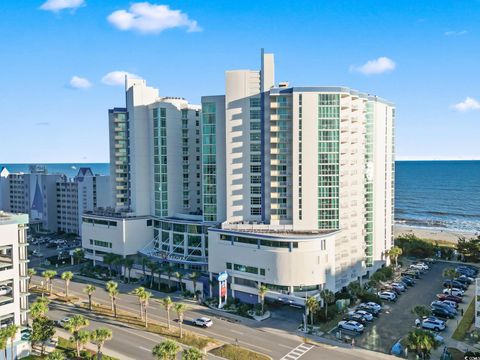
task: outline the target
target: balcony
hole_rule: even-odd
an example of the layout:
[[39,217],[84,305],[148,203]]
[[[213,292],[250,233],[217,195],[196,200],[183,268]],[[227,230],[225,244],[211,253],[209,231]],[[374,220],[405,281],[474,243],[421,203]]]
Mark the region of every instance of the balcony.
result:
[[280,149],[276,148],[271,148],[270,150],[270,154],[277,155],[275,154],[280,154]]
[[270,131],[272,132],[276,132],[280,131],[280,130],[279,126],[275,125],[273,125],[270,127]]
[[275,109],[279,108],[279,103],[277,102],[271,102],[270,104],[270,108],[273,109]]
[[272,137],[271,136],[270,141],[272,144],[276,144],[280,142],[278,137]]
[[270,116],[270,120],[272,121],[276,121],[280,120],[280,118],[278,114],[271,114]]

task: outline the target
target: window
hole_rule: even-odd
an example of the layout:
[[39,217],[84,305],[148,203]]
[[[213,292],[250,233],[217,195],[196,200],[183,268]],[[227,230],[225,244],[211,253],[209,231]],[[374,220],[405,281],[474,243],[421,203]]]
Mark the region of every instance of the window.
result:
[[261,130],[261,122],[255,121],[250,121],[250,130],[252,131]]
[[261,194],[261,187],[257,186],[251,186],[250,193],[253,195],[257,195]]
[[250,105],[251,109],[253,107],[261,107],[261,98],[257,97],[253,97],[249,99],[250,101]]
[[250,161],[254,163],[257,162],[261,162],[261,155],[259,154],[251,154],[250,157]]
[[227,262],[226,264],[226,268],[231,270],[232,268],[232,263]]
[[254,216],[261,215],[261,208],[252,207],[250,210],[251,215]]
[[261,165],[250,165],[250,172],[253,173],[261,173]]
[[251,133],[250,134],[250,141],[260,141],[261,139],[261,133],[257,132],[253,132]]
[[261,198],[259,197],[251,197],[250,202],[251,205],[261,205]]
[[152,220],[151,219],[146,221],[147,225],[147,227],[152,226]]
[[250,177],[250,183],[253,184],[260,184],[261,182],[261,176],[257,176],[255,175]]

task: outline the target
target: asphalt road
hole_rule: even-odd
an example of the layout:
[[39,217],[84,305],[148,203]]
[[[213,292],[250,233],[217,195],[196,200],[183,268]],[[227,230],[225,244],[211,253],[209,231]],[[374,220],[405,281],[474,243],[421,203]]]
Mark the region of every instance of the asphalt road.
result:
[[[193,306],[185,315],[185,328],[191,331],[215,338],[228,343],[234,343],[238,339],[239,345],[267,355],[275,359],[281,359],[302,343],[302,339],[296,335],[284,330],[274,329],[250,319],[243,319],[236,321],[224,317],[209,309],[202,306]],[[111,349],[117,353],[123,354],[122,359],[151,359],[150,351],[155,345],[163,340],[160,336],[140,330],[130,328],[122,324],[117,324],[109,319],[98,317],[80,309],[76,309],[63,305],[53,305],[50,314],[53,319],[58,319],[71,314],[71,311],[82,312],[91,319],[91,327],[107,326],[111,328],[114,334],[113,339],[107,343],[106,349]],[[337,359],[341,360],[354,359],[372,359],[372,353],[356,349],[344,349],[326,345],[324,346],[316,346],[301,356],[302,359]],[[139,307],[137,297],[122,292],[118,299],[118,309],[138,313]],[[149,318],[167,324],[166,314],[161,305],[154,300],[149,308]],[[192,319],[202,316],[208,316],[213,320],[214,324],[211,328],[203,329],[189,325]],[[110,304],[109,295],[98,285],[97,289],[92,300],[105,304]],[[72,282],[70,288],[70,293],[84,299],[87,297],[83,293],[84,283]],[[54,290],[63,292],[64,282],[57,278],[54,282]],[[37,284],[41,281],[41,277],[35,276],[32,283]],[[172,310],[171,315],[172,319],[177,318]],[[289,357],[288,360],[298,359],[298,357]],[[381,354],[374,354],[375,359]],[[383,359],[388,357],[381,355]]]

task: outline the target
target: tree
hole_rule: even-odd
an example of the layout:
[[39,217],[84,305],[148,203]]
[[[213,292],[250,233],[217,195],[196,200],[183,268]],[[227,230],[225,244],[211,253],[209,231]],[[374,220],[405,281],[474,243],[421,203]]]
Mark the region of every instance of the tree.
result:
[[93,330],[91,333],[91,342],[97,346],[97,359],[100,360],[102,359],[102,353],[105,342],[112,339],[112,332],[110,329],[106,328],[100,328]]
[[196,272],[191,272],[193,273],[189,274],[189,279],[192,281],[193,285],[194,298],[196,301],[197,297],[197,282],[199,279],[199,274]]
[[268,291],[268,290],[267,286],[263,285],[260,285],[257,290],[258,290],[258,297],[260,301],[261,305],[261,310],[262,316],[264,313],[264,308],[265,296]]
[[32,277],[36,275],[37,273],[37,272],[34,268],[30,268],[27,270],[28,278],[28,289],[30,289],[31,285],[31,283]]
[[450,290],[451,292],[451,288],[453,287],[453,285],[452,281],[459,276],[458,272],[453,268],[445,268],[443,271],[443,277],[444,277],[450,280],[449,284]]
[[144,312],[145,328],[149,327],[148,326],[148,312],[149,300],[152,296],[152,293],[147,291],[144,291],[141,295],[141,300],[143,303]]
[[184,350],[183,349],[182,356],[182,360],[201,360],[205,357],[204,356],[200,350],[196,348],[192,347]]
[[65,284],[65,293],[67,299],[69,296],[69,288],[70,282],[73,277],[73,273],[70,271],[66,271],[61,274],[61,278],[64,280]]
[[170,312],[171,308],[173,305],[173,303],[170,297],[168,295],[167,297],[162,299],[162,303],[166,312],[167,312],[167,321],[168,329],[170,329]]
[[417,330],[410,331],[407,337],[406,345],[409,349],[414,350],[417,354],[423,358],[428,358],[432,349],[436,349],[439,344],[435,339],[433,333],[420,329],[415,329]]
[[45,317],[49,309],[48,307],[48,303],[49,303],[48,299],[42,298],[37,298],[37,300],[30,305],[30,316],[34,319],[42,317]]
[[52,293],[53,284],[52,280],[57,274],[57,272],[53,270],[46,270],[42,272],[42,276],[44,277],[45,281],[45,285],[47,285],[47,288],[50,296]]
[[54,336],[55,332],[54,321],[50,320],[45,316],[41,316],[34,319],[32,323],[32,331],[30,340],[33,348],[34,344],[41,343],[41,354],[44,355],[45,343]]
[[80,264],[81,262],[85,257],[85,253],[83,249],[82,248],[78,248],[74,250],[73,253],[74,264]]
[[356,300],[358,297],[363,291],[363,290],[359,282],[357,281],[356,281],[349,283],[347,286],[347,290],[349,294],[352,298]]
[[4,359],[7,360],[7,349],[8,338],[5,329],[1,329],[0,332],[0,350],[2,350],[4,354]]
[[80,351],[82,343],[87,336],[83,331],[80,335],[80,330],[85,327],[89,326],[89,320],[84,317],[85,316],[79,315],[75,315],[70,318],[65,322],[64,327],[72,334],[72,338],[76,345],[76,353],[77,357],[80,357]]
[[176,271],[178,272],[174,272],[173,275],[175,277],[178,279],[179,287],[180,287],[180,291],[183,291],[183,283],[182,281],[184,276],[182,272]]
[[175,310],[177,313],[178,320],[180,333],[180,338],[183,338],[183,326],[184,314],[187,309],[186,305],[181,303],[176,303],[174,306]]
[[431,311],[427,306],[423,305],[417,305],[412,309],[412,313],[413,313],[419,317],[420,319],[431,315]]
[[156,345],[155,346],[152,350],[152,354],[154,355],[156,359],[161,360],[171,360],[175,359],[177,354],[180,350],[181,349],[179,345],[175,341],[171,340],[166,340],[161,343]]
[[96,288],[94,285],[88,284],[87,284],[83,290],[84,293],[87,294],[89,303],[89,309],[91,312],[92,308],[92,296],[96,290]]
[[160,290],[161,286],[161,277],[162,275],[165,271],[165,267],[163,265],[159,265],[156,269],[157,270],[158,278],[158,290]]
[[393,262],[395,263],[395,267],[399,266],[398,265],[398,257],[402,255],[403,254],[403,250],[399,247],[397,246],[395,246],[388,250],[388,255]]
[[166,271],[168,279],[168,286],[170,290],[171,288],[171,279],[172,275],[174,272],[174,267],[169,265],[166,267]]
[[46,359],[49,360],[66,360],[64,353],[58,350],[56,350],[48,354]]
[[456,248],[458,253],[462,255],[464,261],[471,262],[480,262],[480,234],[476,238],[472,238],[468,240],[464,237],[460,237],[457,243]]
[[150,287],[152,290],[154,282],[154,278],[155,272],[156,272],[158,267],[157,263],[153,262],[148,262],[146,265],[150,272]]
[[128,281],[126,282],[130,283],[130,281],[131,271],[133,267],[134,261],[132,258],[125,258],[123,261],[125,269],[126,269],[126,273],[128,273]]
[[146,266],[149,261],[148,259],[149,258],[143,257],[141,262],[142,266],[143,277],[146,278]]
[[11,358],[12,360],[15,359],[14,350],[14,343],[16,335],[19,329],[19,327],[18,326],[14,324],[10,324],[3,330],[5,330],[5,334],[6,336],[10,341]]
[[325,310],[325,319],[327,319],[328,313],[328,304],[332,303],[335,299],[335,296],[333,292],[327,289],[325,289],[320,292],[320,297],[322,298]]
[[104,263],[108,266],[109,272],[109,277],[112,278],[112,267],[114,263],[116,260],[116,255],[112,253],[108,253],[103,256],[103,263]]
[[111,310],[114,314],[114,317],[117,317],[117,312],[116,301],[119,294],[118,287],[118,283],[117,283],[113,281],[108,281],[106,284],[106,289],[111,299]]
[[75,335],[70,338],[70,341],[75,341],[78,345],[79,347],[77,351],[82,351],[84,346],[89,342],[91,338],[91,334],[90,331],[86,330],[79,330],[76,335],[75,337]]
[[144,306],[143,299],[143,295],[145,292],[146,291],[144,287],[138,287],[134,289],[135,290],[131,293],[137,296],[139,301],[140,307],[140,316],[143,320],[143,304]]
[[319,305],[318,301],[315,297],[311,296],[309,296],[308,298],[307,296],[306,302],[305,304],[309,312],[310,316],[310,320],[312,327],[314,323],[314,314],[318,309]]

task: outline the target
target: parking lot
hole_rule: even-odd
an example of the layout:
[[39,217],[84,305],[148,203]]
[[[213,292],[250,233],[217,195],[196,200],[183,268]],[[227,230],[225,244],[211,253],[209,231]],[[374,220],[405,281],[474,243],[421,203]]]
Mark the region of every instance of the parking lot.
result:
[[[416,280],[416,284],[408,289],[400,295],[395,303],[384,301],[383,306],[383,310],[379,316],[365,326],[365,330],[363,334],[355,337],[356,345],[372,350],[389,353],[393,344],[406,335],[415,328],[415,320],[417,316],[411,312],[415,305],[425,305],[430,308],[430,303],[436,299],[436,295],[442,292],[444,279],[442,275],[444,269],[448,267],[455,267],[455,265],[447,263],[438,262],[431,265],[429,270],[424,273],[421,278]],[[439,335],[451,334],[456,327],[461,317],[460,313],[456,318],[447,321],[447,330]],[[472,299],[473,286],[471,285],[463,300],[462,307],[466,308]]]
[[[61,252],[68,252],[68,250],[73,249],[77,247],[81,247],[81,241],[74,239],[65,240],[65,243],[61,245],[53,242],[64,240],[64,236],[55,234],[54,235],[42,236],[34,236],[28,240],[29,244],[29,258],[30,262],[29,266],[34,268],[39,266],[49,257],[57,255]],[[38,243],[40,238],[42,240]]]

